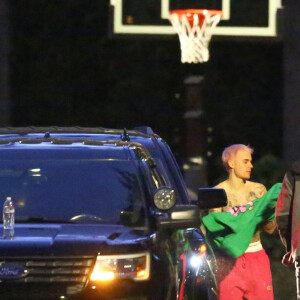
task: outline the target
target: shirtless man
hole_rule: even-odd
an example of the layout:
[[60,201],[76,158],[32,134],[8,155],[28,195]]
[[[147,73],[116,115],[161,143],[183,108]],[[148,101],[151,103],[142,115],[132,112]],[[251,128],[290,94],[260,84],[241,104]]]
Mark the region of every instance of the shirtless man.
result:
[[[273,293],[272,281],[269,258],[262,247],[260,239],[260,232],[264,230],[271,234],[275,230],[276,226],[275,220],[271,222],[266,222],[258,226],[249,246],[243,255],[234,260],[225,257],[219,259],[219,272],[224,275],[218,276],[219,280],[219,300],[240,300],[244,299],[251,300],[274,300]],[[249,181],[253,167],[252,162],[252,157],[253,149],[247,146],[241,144],[237,144],[228,147],[223,151],[222,158],[223,163],[228,173],[228,178],[216,186],[218,188],[223,188],[226,192],[228,200],[228,206],[221,208],[213,209],[209,212],[218,212],[225,211],[230,207],[241,205],[263,196],[266,192],[265,186],[259,183]],[[227,268],[226,275],[223,274]]]

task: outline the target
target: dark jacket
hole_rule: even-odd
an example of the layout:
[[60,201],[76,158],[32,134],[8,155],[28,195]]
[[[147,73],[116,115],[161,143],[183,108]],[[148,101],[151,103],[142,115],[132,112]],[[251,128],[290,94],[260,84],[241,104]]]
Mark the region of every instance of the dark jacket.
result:
[[281,191],[277,203],[275,212],[277,225],[281,239],[286,248],[286,251],[291,253],[291,257],[294,261],[298,259],[299,261],[300,253],[299,242],[300,236],[300,160],[293,164],[291,168],[285,175],[282,186]]

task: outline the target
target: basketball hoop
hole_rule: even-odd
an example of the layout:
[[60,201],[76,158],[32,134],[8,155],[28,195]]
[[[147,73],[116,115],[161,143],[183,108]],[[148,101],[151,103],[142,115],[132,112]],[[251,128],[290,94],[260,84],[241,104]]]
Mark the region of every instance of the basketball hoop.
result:
[[172,25],[176,31],[179,36],[180,43],[181,47],[181,63],[199,63],[207,62],[209,58],[209,52],[208,48],[214,29],[220,21],[222,15],[222,11],[218,10],[192,9],[184,9],[180,10],[171,10],[169,18]]

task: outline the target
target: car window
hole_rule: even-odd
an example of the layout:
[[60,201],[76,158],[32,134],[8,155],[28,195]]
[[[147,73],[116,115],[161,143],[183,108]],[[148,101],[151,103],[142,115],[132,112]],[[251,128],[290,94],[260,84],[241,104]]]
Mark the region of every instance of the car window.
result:
[[121,224],[125,222],[132,226],[141,226],[145,224],[144,193],[142,188],[141,179],[137,165],[131,160],[85,158],[81,159],[30,159],[17,159],[1,160],[0,165],[0,199],[4,200],[7,196],[11,196],[14,202],[16,211],[16,221],[24,221],[37,218],[48,220],[57,220],[90,223],[99,222],[113,224]]

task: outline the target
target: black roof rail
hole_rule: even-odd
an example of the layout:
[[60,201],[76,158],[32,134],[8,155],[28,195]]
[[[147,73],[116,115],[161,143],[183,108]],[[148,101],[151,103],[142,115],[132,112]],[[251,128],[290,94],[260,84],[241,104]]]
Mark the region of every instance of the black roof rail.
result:
[[[100,127],[87,127],[73,126],[69,127],[59,126],[49,126],[43,127],[30,126],[26,127],[0,127],[0,134],[16,134],[21,136],[25,136],[29,134],[37,133],[46,134],[44,133],[54,134],[58,134],[62,133],[63,134],[75,133],[84,134],[117,134],[121,135],[124,131],[124,129],[115,129]],[[128,130],[128,133],[133,136],[138,135],[145,135],[153,133],[152,129],[149,127],[138,127],[142,130]],[[142,128],[150,128],[150,130],[144,129]]]

